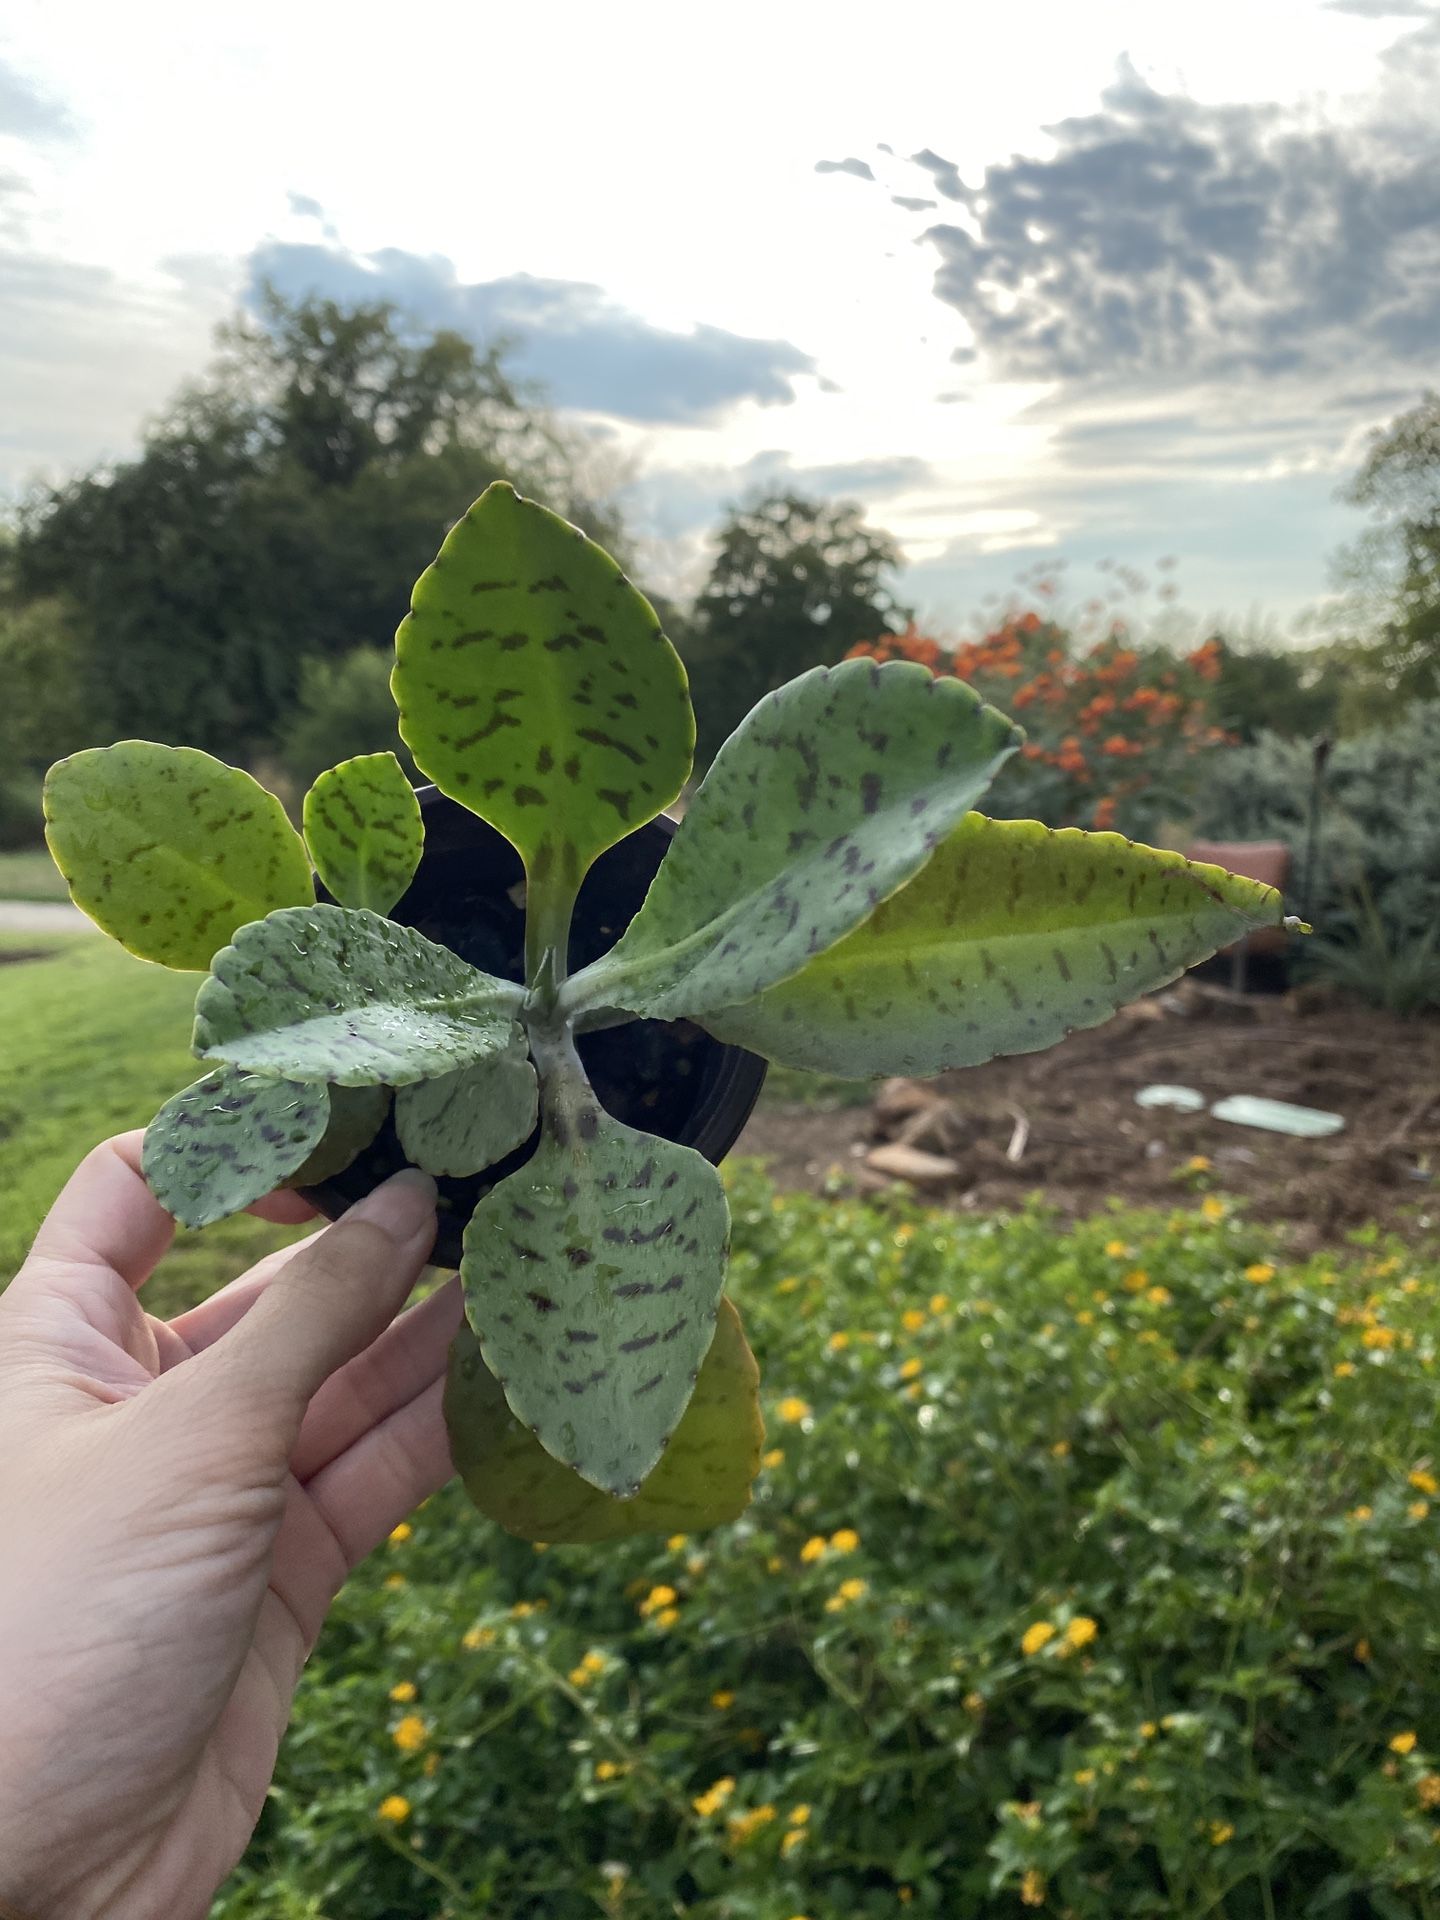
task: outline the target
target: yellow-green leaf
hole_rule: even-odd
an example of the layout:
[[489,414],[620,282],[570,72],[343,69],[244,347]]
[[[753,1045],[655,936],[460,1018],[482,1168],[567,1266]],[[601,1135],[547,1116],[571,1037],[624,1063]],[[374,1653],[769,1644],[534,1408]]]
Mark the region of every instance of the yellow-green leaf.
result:
[[303,815],[304,837],[319,877],[338,905],[388,914],[408,889],[423,853],[424,833],[419,802],[395,755],[387,751],[354,757],[320,774],[304,798]]

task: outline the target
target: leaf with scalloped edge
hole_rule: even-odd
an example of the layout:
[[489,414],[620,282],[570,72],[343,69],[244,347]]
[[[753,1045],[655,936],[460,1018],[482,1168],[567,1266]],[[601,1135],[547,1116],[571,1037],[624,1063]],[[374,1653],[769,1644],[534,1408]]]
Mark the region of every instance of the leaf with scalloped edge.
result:
[[928,1074],[1048,1047],[1068,1032],[1101,1024],[1123,1004],[1153,990],[1255,928],[1281,923],[1281,896],[1263,884],[1107,833],[1047,829],[1034,821],[997,821],[972,813],[941,843],[922,872],[854,932],[787,981],[749,1002],[703,1016],[703,1024],[719,1038],[760,1052],[778,1063],[861,1077]]
[[699,1153],[623,1126],[598,1105],[576,1062],[565,1073],[545,1073],[541,1141],[532,1159],[482,1197],[465,1231],[461,1271],[469,1323],[512,1411],[550,1454],[601,1491],[624,1498],[633,1495],[659,1461],[690,1400],[700,1363],[709,1347],[724,1279],[729,1213],[717,1172]]
[[322,904],[283,911],[239,930],[233,944],[219,952],[195,1002],[194,1049],[198,1056],[305,1081],[325,1081],[351,1086],[382,1083],[397,1087],[466,1066],[506,1048],[521,996],[519,987],[481,972],[413,930],[369,912]]
[[286,1183],[324,1135],[329,1112],[329,1089],[227,1067],[210,1073],[166,1102],[145,1131],[141,1166],[149,1186],[165,1208],[187,1227],[199,1228],[237,1212]]
[[330,1111],[324,1135],[301,1166],[283,1184],[295,1190],[321,1185],[345,1170],[376,1138],[388,1113],[392,1096],[390,1088],[378,1085],[352,1086],[329,1085]]
[[701,1366],[693,1395],[663,1456],[632,1499],[620,1499],[602,1492],[556,1461],[512,1414],[468,1327],[461,1327],[452,1346],[445,1392],[445,1414],[455,1466],[474,1504],[485,1515],[519,1538],[558,1544],[591,1542],[647,1534],[694,1533],[738,1519],[749,1503],[764,1438],[758,1370],[733,1303],[722,1298],[712,1343]]
[[495,826],[521,851],[532,884],[574,890],[595,856],[661,812],[678,794],[692,766],[694,723],[684,670],[649,604],[605,552],[565,520],[496,481],[450,531],[436,560],[415,585],[411,611],[398,631],[393,685],[403,738],[420,766],[442,791]]
[[810,671],[763,699],[721,749],[676,834],[640,910],[617,945],[569,983],[561,1003],[574,1013],[609,1007],[667,1019],[737,1004],[784,980],[853,929],[912,876],[1024,737],[1013,724],[957,680],[934,677],[917,664],[856,661]]
[[419,802],[395,755],[389,751],[353,757],[320,774],[305,796],[303,807],[304,838],[319,878],[338,904],[388,914],[409,888],[423,853],[424,831]]
[[80,752],[54,764],[45,778],[44,801],[46,841],[75,901],[102,929],[139,957],[179,970],[205,970],[238,928],[279,908],[312,902],[313,884],[304,846],[277,799],[248,774],[195,749],[131,740]]
[[395,1117],[398,1137],[410,1163],[434,1175],[461,1177],[481,1172],[521,1145],[533,1132],[538,1114],[538,1084],[523,1028],[516,1023],[505,1049],[470,1067],[401,1088],[396,1097]]

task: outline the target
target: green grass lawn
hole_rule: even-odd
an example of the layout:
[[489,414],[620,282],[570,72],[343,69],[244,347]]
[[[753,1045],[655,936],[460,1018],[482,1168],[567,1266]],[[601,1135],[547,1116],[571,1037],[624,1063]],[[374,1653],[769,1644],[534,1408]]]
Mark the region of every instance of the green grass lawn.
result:
[[42,849],[0,853],[0,900],[37,901],[65,901],[69,897],[65,883],[48,852]]
[[[0,940],[0,1282],[14,1274],[45,1211],[76,1164],[94,1144],[114,1133],[145,1124],[167,1097],[199,1074],[187,1044],[197,975],[172,973],[132,958],[113,945],[83,935],[56,939],[11,935]],[[145,1299],[153,1311],[168,1314],[211,1291],[255,1258],[294,1235],[244,1218],[195,1234],[183,1233]],[[4,963],[7,952],[45,950],[40,958]]]

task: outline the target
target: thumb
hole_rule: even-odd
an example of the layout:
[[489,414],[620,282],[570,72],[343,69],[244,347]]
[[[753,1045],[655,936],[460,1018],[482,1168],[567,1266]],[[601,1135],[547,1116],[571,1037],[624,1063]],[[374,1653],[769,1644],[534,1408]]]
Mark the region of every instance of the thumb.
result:
[[336,1369],[369,1345],[399,1311],[424,1266],[436,1235],[435,1182],[425,1173],[407,1169],[382,1184],[293,1256],[235,1327],[179,1372],[189,1376],[189,1386],[242,1409],[266,1427],[289,1429],[291,1443],[312,1396]]

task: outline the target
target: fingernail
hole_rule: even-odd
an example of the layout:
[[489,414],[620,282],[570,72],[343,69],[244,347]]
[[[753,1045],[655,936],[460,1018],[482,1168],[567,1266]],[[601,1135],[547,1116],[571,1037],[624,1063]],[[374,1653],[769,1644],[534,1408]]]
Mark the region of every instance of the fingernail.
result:
[[405,1169],[390,1178],[346,1212],[345,1218],[376,1225],[399,1246],[407,1245],[430,1220],[434,1212],[437,1193],[436,1182],[427,1174],[415,1169]]

